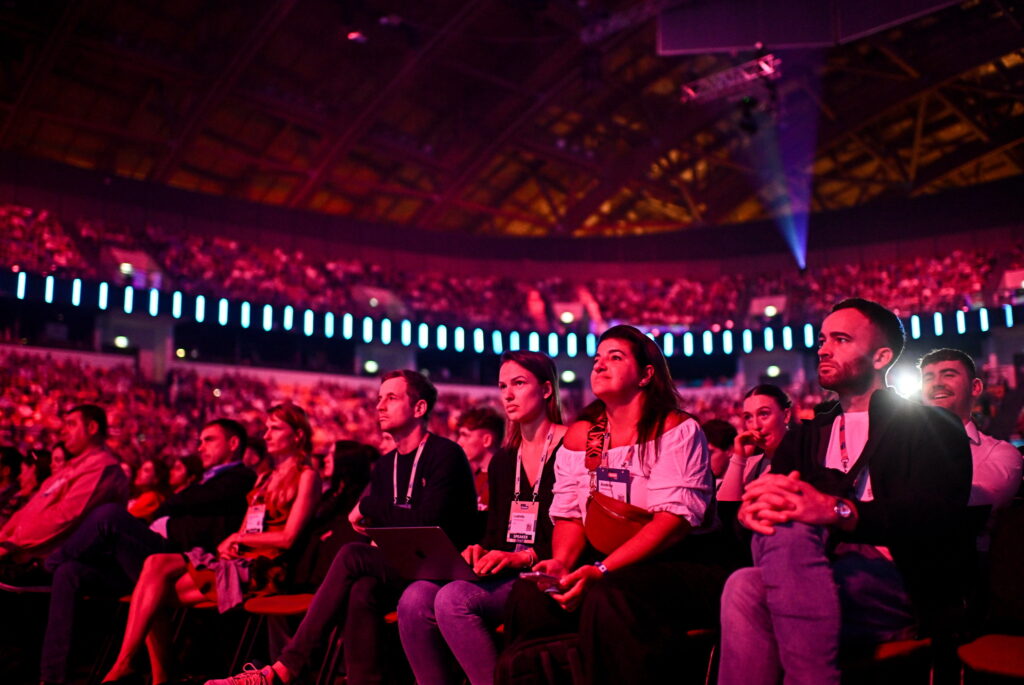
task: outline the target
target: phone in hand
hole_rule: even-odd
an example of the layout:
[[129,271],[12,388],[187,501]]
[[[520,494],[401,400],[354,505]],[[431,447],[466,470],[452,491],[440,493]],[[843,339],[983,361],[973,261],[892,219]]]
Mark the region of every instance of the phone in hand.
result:
[[553,575],[541,572],[530,571],[521,573],[519,578],[535,583],[541,591],[551,594],[561,592],[560,579]]

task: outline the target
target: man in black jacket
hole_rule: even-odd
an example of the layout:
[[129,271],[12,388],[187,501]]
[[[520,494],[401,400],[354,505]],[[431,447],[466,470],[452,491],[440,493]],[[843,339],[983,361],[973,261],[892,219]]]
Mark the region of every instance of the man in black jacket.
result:
[[65,683],[77,598],[87,591],[91,594],[122,594],[131,590],[147,557],[157,553],[186,551],[198,546],[214,551],[218,543],[238,528],[246,508],[246,496],[255,483],[255,474],[241,462],[247,441],[244,429],[237,421],[222,418],[209,423],[201,430],[198,452],[206,469],[202,480],[168,498],[159,508],[151,525],[130,515],[123,505],[103,505],[91,512],[62,546],[47,558],[45,567],[54,573],[47,628],[44,636],[41,664],[41,678],[46,683]]
[[[353,509],[348,519],[358,532],[366,527],[441,526],[459,549],[470,543],[476,509],[476,497],[471,471],[463,450],[457,444],[427,431],[427,419],[437,397],[437,389],[420,373],[402,370],[383,374],[377,405],[380,428],[392,435],[398,447],[375,462],[369,491]],[[344,630],[346,678],[350,685],[381,682],[386,665],[381,655],[383,616],[396,605],[402,582],[388,567],[378,549],[363,543],[349,543],[340,549],[296,633],[281,652],[278,662],[259,671],[248,671],[233,677],[208,681],[207,685],[289,682],[300,673],[315,648],[325,639],[334,625],[340,622]]]
[[904,400],[885,388],[885,374],[903,351],[904,333],[900,319],[877,303],[854,298],[837,304],[825,320],[819,336],[818,367],[820,385],[838,394],[838,406],[790,430],[773,459],[772,472],[747,487],[738,519],[753,532],[754,567],[737,571],[728,581],[722,597],[722,656],[719,685],[776,683],[783,673],[787,683],[839,684],[838,647],[907,637],[918,631],[948,632],[962,601],[972,545],[965,512],[971,485],[971,457],[965,433],[952,413]]

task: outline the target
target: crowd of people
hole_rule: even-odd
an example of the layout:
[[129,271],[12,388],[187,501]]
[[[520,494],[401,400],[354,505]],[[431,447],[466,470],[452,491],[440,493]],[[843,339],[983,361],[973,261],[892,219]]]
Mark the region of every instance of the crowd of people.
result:
[[[554,276],[534,281],[498,275],[465,276],[431,270],[390,271],[370,262],[353,259],[326,259],[302,251],[229,238],[176,233],[157,226],[131,227],[94,219],[59,219],[50,211],[0,204],[1,265],[9,268],[87,278],[138,278],[138,274],[123,274],[111,248],[148,256],[157,271],[144,277],[145,285],[272,304],[371,315],[407,316],[429,322],[547,331],[562,328],[560,303],[573,304],[574,325],[628,323],[649,326],[699,327],[756,325],[770,322],[795,323],[820,320],[836,300],[855,292],[885,304],[900,316],[1004,304],[1020,299],[1019,288],[1006,288],[1000,280],[1003,273],[1024,267],[1024,241],[1009,249],[984,248],[959,249],[937,256],[916,255],[812,267],[802,272],[727,273],[703,279],[680,277],[644,279],[604,278],[577,280]],[[750,305],[757,297],[786,297],[771,316]]]
[[[562,669],[555,656],[573,645],[586,683],[647,683],[671,671],[687,683],[707,667],[684,649],[692,632],[721,627],[719,683],[840,682],[840,650],[900,638],[932,636],[940,670],[951,647],[978,627],[978,566],[992,521],[1018,497],[1022,481],[1022,453],[980,431],[972,413],[985,390],[973,358],[956,349],[937,350],[920,359],[921,400],[901,398],[885,386],[886,374],[902,353],[906,335],[896,314],[871,300],[847,299],[833,306],[822,322],[818,348],[818,388],[795,398],[774,384],[757,385],[739,396],[708,394],[700,406],[681,397],[658,345],[633,326],[615,325],[601,335],[589,380],[595,401],[578,411],[565,410],[555,362],[539,352],[514,351],[502,357],[493,398],[460,398],[443,409],[437,388],[421,373],[401,369],[383,373],[376,393],[323,385],[271,387],[243,377],[175,376],[164,389],[137,383],[126,368],[85,375],[80,364],[7,356],[2,411],[12,419],[0,470],[0,581],[6,589],[48,586],[50,601],[39,669],[42,682],[70,682],[71,647],[84,631],[75,609],[80,597],[132,594],[120,649],[103,683],[171,682],[181,673],[167,619],[170,609],[208,602],[227,613],[260,596],[315,589],[304,618],[263,650],[263,663],[207,682],[213,685],[292,683],[316,668],[314,657],[335,630],[341,635],[346,682],[401,682],[406,667],[420,684],[507,682],[525,669]],[[458,548],[465,563],[436,570],[403,530],[431,526]],[[389,655],[385,616],[395,609],[403,660]]]

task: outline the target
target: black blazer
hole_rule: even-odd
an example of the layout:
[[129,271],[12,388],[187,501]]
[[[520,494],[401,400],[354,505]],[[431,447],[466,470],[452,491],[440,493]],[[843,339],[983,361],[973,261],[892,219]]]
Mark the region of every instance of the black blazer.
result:
[[168,540],[179,550],[186,551],[198,546],[211,551],[230,534],[237,531],[247,507],[246,496],[255,484],[256,476],[252,470],[239,464],[219,472],[204,483],[196,483],[185,490],[169,496],[154,515],[154,519],[169,516],[167,528]]
[[840,406],[793,427],[787,434],[772,461],[772,472],[785,474],[798,469],[803,479],[826,493],[854,499],[853,471],[863,462],[870,476],[874,500],[857,503],[859,520],[853,533],[833,535],[833,539],[888,547],[904,579],[919,619],[926,630],[937,620],[945,620],[962,607],[974,549],[967,513],[973,468],[968,438],[960,420],[945,409],[927,407],[902,398],[889,389],[873,393],[869,407],[869,437],[856,467],[848,474],[823,466],[833,425],[841,412]]

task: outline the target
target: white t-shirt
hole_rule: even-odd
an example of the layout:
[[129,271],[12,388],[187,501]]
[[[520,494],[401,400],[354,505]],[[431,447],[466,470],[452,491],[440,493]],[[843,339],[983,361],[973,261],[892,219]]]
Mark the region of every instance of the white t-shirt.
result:
[[[861,456],[869,436],[869,412],[846,412],[833,422],[832,431],[826,456],[826,467],[846,472],[850,470]],[[878,554],[892,562],[892,555],[887,547],[844,543],[835,550],[837,554],[855,554],[871,558],[877,558]],[[855,483],[855,500],[866,503],[874,499],[868,469],[864,468],[858,476]],[[845,469],[843,465],[840,432],[841,423],[845,419],[845,431],[847,454],[849,459]]]
[[[869,416],[867,411],[860,412],[848,412],[843,414],[833,422],[831,435],[826,456],[825,467],[846,472],[853,468],[863,451],[869,436]],[[873,498],[868,471],[864,469],[858,477],[855,486],[856,500],[861,501],[871,501]],[[845,469],[843,465],[840,434],[840,428],[844,418],[847,452],[849,459]]]
[[[607,453],[607,466],[611,468],[629,468],[632,479],[630,503],[653,512],[666,511],[682,517],[694,528],[700,527],[714,491],[714,481],[709,462],[709,454],[705,437],[696,420],[686,420],[661,436],[659,453],[655,453],[654,441],[647,442],[644,464],[640,464],[636,444],[610,448]],[[585,451],[570,450],[563,446],[556,454],[554,495],[550,510],[551,518],[585,519],[587,502],[590,494],[590,473],[585,464]]]

